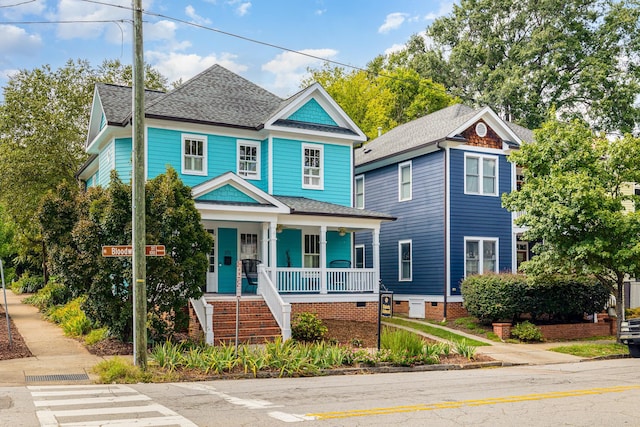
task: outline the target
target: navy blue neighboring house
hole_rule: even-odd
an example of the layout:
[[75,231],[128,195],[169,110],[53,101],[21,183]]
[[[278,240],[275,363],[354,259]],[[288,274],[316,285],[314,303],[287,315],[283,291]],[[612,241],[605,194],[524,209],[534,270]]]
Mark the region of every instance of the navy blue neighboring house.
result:
[[[459,104],[438,111],[397,127],[357,149],[355,155],[354,207],[387,213],[399,219],[383,224],[380,231],[380,262],[381,278],[385,286],[394,292],[395,312],[408,312],[411,317],[439,319],[465,316],[459,284],[467,275],[488,272],[515,271],[520,263],[530,257],[528,243],[519,239],[523,230],[513,225],[517,214],[509,212],[501,206],[501,195],[518,188],[519,168],[507,161],[508,154],[523,143],[532,141],[533,133],[529,130],[504,120],[489,108],[475,109]],[[373,246],[370,235],[357,234],[355,244],[356,258],[365,267],[372,265]]]

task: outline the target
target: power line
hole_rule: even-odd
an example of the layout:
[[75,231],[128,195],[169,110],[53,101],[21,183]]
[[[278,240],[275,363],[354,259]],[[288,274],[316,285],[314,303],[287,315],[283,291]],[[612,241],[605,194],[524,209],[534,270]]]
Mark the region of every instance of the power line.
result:
[[4,8],[13,7],[26,4],[35,2],[37,0],[27,0],[21,2],[8,5],[0,5],[0,8]]

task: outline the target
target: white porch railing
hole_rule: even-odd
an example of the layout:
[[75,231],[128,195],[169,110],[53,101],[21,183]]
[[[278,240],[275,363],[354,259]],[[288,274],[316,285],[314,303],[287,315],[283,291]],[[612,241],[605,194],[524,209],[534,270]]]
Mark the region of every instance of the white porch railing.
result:
[[271,280],[266,270],[262,264],[258,264],[258,288],[257,293],[261,294],[277,322],[282,332],[282,336],[285,341],[291,338],[291,305],[283,300]]
[[[376,273],[375,269],[363,268],[356,269],[350,268],[327,268],[326,273],[327,293],[373,293],[377,292]],[[316,294],[321,292],[321,280],[322,270],[318,268],[276,268],[277,289],[279,293],[314,293]]]
[[214,340],[213,333],[213,308],[205,299],[203,295],[201,298],[197,300],[190,298],[190,302],[194,310],[204,332],[205,342],[206,344],[213,345]]

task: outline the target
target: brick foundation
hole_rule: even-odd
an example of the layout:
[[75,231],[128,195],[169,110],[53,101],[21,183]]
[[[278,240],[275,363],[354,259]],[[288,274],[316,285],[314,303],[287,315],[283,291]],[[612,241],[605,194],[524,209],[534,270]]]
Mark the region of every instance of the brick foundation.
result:
[[[580,323],[566,324],[544,325],[538,325],[542,333],[544,340],[568,340],[602,336],[615,335],[616,331],[615,321],[605,320],[607,321],[596,323]],[[511,331],[512,327],[511,323],[493,323],[493,332],[503,340],[511,338]]]
[[[437,302],[433,303],[429,301],[425,301],[425,319],[440,321],[444,318],[444,302]],[[451,303],[447,303],[447,320],[454,320],[458,318],[470,316],[469,315],[462,302],[457,302]],[[394,301],[393,309],[395,314],[400,314],[409,315],[409,305],[408,301]]]
[[[378,302],[367,301],[362,303],[350,302],[332,302],[310,303],[291,303],[291,313],[292,321],[296,314],[306,312],[315,313],[321,319],[341,320],[362,322],[377,323],[378,315]],[[365,306],[357,306],[361,304]]]

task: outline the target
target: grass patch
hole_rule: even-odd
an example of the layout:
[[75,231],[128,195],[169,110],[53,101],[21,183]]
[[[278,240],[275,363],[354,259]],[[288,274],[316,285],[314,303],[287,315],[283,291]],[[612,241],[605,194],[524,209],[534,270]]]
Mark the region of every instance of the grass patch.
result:
[[556,347],[548,349],[551,351],[568,354],[581,357],[597,357],[617,355],[625,355],[629,353],[627,346],[622,344],[616,343],[598,344],[594,343],[592,344],[578,344]]
[[420,322],[415,322],[401,319],[395,318],[386,318],[385,322],[397,325],[406,326],[419,331],[453,342],[460,342],[465,339],[466,343],[475,347],[482,346],[487,346],[491,344],[480,341],[471,339],[428,324]]

